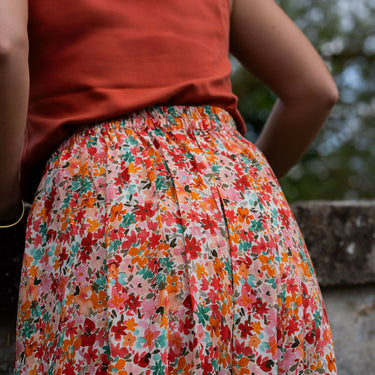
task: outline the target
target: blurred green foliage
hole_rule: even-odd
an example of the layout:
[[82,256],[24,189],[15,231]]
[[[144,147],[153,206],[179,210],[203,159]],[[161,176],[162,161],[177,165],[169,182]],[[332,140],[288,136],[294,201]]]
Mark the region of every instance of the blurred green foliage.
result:
[[[340,92],[340,99],[323,129],[304,157],[280,182],[289,201],[317,199],[358,199],[375,197],[375,129],[373,125],[375,118],[375,0],[306,0],[302,2],[295,0],[278,0],[279,5],[302,30],[322,56],[331,72]],[[265,122],[275,100],[275,96],[272,92],[245,70],[233,59],[232,83],[234,92],[239,96],[239,108],[248,126],[247,138],[254,142]]]

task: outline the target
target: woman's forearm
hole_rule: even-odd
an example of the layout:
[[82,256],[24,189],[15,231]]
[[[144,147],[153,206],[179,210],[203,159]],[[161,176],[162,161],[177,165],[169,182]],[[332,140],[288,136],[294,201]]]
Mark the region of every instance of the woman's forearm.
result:
[[18,45],[0,48],[0,133],[1,131],[0,141],[0,222],[16,218],[19,213],[20,205],[19,168],[23,144],[27,113],[29,93],[28,47],[26,43],[23,45]]
[[294,166],[306,151],[309,146],[317,135],[332,109],[337,99],[337,92],[333,89],[331,93],[324,93],[318,98],[302,98],[298,101],[287,103],[283,103],[280,99],[276,102],[269,118],[256,143],[265,155],[275,174],[279,178],[286,174],[289,169]]
[[337,89],[332,77],[323,61],[315,49],[301,31],[273,0],[235,0],[231,17],[231,51],[247,69],[266,84],[279,98],[259,138],[256,143],[266,156],[277,177],[281,177],[297,162],[316,136],[331,110],[338,97]]

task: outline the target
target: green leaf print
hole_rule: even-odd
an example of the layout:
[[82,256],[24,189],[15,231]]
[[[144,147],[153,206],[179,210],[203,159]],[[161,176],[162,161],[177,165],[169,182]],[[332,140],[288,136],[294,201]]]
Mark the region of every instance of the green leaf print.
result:
[[196,314],[198,317],[198,323],[205,324],[209,320],[209,316],[207,314],[210,310],[210,308],[208,307],[203,307],[202,305],[198,305],[198,312],[196,312]]
[[124,215],[123,216],[123,220],[120,226],[124,227],[128,226],[133,223],[136,223],[136,220],[135,213],[131,212],[133,213],[127,213]]
[[160,191],[161,190],[163,191],[168,189],[166,188],[168,187],[165,181],[165,177],[160,176],[162,175],[157,175],[156,182],[155,181],[156,186],[156,190]]
[[161,375],[165,373],[164,366],[162,364],[161,360],[157,362],[156,362],[154,366],[151,366],[151,370],[154,372],[151,374],[156,375]]
[[167,346],[168,342],[166,334],[165,335],[163,331],[156,339],[155,342],[155,346],[158,348],[163,348]]
[[22,328],[22,333],[26,338],[30,338],[31,335],[36,332],[36,328],[34,324],[31,325],[28,321],[25,321]]
[[135,159],[131,152],[130,151],[123,153],[121,156],[121,158],[125,161],[129,163],[133,162]]
[[259,232],[264,230],[262,221],[260,220],[262,219],[257,219],[259,220],[253,220],[251,223],[251,230],[255,232]]

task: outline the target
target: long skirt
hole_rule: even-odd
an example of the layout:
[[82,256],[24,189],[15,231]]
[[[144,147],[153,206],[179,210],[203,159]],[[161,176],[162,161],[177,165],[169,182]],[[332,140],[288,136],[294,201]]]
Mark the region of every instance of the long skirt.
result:
[[29,215],[21,280],[17,327],[16,374],[102,375],[223,374],[336,374],[334,351],[328,320],[314,269],[299,229],[274,174],[261,151],[238,132],[233,119],[225,110],[211,106],[156,106],[83,128],[62,143],[49,159]]

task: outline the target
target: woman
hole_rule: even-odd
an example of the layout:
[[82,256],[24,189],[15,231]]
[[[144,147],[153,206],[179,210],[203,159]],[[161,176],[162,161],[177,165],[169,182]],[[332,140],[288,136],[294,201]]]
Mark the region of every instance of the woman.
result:
[[[18,219],[25,199],[34,198],[28,221],[18,312],[16,374],[337,374],[329,326],[317,280],[303,239],[277,182],[303,154],[322,126],[337,98],[337,89],[326,67],[306,38],[272,0],[161,2],[110,1],[72,2],[53,1],[27,4],[26,0],[1,0],[1,113],[1,190],[0,218],[5,227]],[[228,49],[279,96],[255,147],[243,137],[245,128],[230,87]],[[21,163],[21,184],[17,180]],[[27,122],[25,143],[22,136]],[[28,41],[31,47],[28,66]]]

